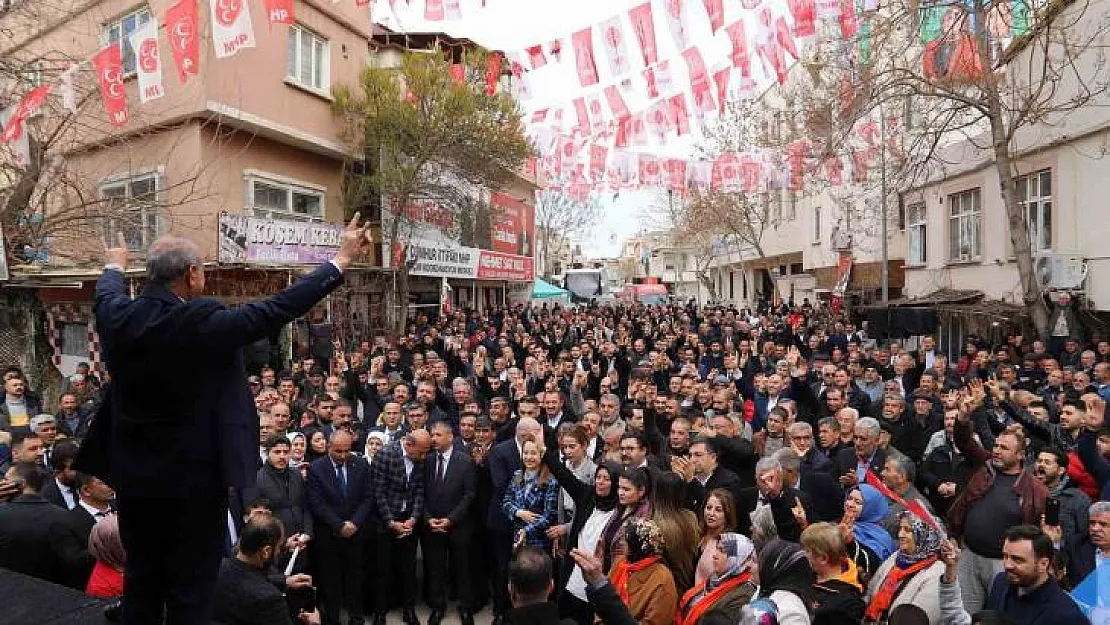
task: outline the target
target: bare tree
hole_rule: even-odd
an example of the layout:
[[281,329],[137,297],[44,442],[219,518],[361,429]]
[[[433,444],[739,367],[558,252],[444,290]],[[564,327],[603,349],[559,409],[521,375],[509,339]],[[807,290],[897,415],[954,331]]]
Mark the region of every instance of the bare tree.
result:
[[601,205],[593,199],[581,201],[559,192],[550,190],[538,195],[536,207],[535,218],[538,246],[542,251],[542,262],[547,279],[551,276],[554,249],[559,239],[571,240],[587,233],[601,217]]

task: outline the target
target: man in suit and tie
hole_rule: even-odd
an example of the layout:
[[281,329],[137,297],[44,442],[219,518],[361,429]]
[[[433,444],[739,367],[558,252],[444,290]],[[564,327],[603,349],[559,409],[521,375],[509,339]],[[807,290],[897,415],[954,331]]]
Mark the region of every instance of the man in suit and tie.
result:
[[[111,513],[111,503],[114,498],[114,491],[100,479],[84,473],[78,473],[77,478],[79,498],[78,503],[69,513],[72,529],[82,549],[87,552],[88,548],[89,537],[93,528],[98,522]],[[95,563],[91,557],[87,561],[88,567],[77,572],[77,581],[87,581],[92,572]]]
[[493,625],[500,625],[510,607],[508,594],[506,573],[510,564],[513,539],[512,523],[502,510],[502,502],[510,480],[515,471],[522,467],[520,447],[526,437],[543,437],[543,428],[538,421],[530,417],[522,417],[517,421],[515,437],[494,445],[487,460],[492,488],[486,519],[487,527],[492,530],[491,543],[494,552],[495,564],[493,579],[494,617]]
[[802,492],[812,504],[815,518],[808,519],[809,524],[820,521],[833,522],[839,520],[843,514],[843,493],[838,483],[825,471],[806,471],[797,452],[791,448],[783,448],[771,455],[782,467],[784,485]]
[[734,472],[719,465],[719,442],[716,437],[703,437],[696,439],[690,446],[688,460],[677,456],[672,458],[672,464],[688,482],[686,502],[691,509],[700,511],[704,504],[706,495],[714,489],[723,489],[732,494],[738,513],[738,521],[742,531],[750,529],[750,519],[747,514],[753,506],[748,503],[749,498],[739,478]]
[[377,509],[378,525],[375,535],[377,550],[377,588],[375,625],[385,625],[388,610],[396,595],[391,594],[391,581],[397,580],[400,601],[403,607],[403,619],[406,625],[420,625],[415,612],[416,575],[415,565],[417,544],[415,534],[417,523],[424,514],[425,490],[424,458],[431,446],[431,438],[426,430],[416,429],[407,434],[398,442],[382,448],[375,457],[371,466],[372,496]]
[[427,625],[440,625],[446,608],[446,591],[448,584],[448,558],[453,574],[452,582],[458,601],[461,625],[473,625],[473,596],[470,577],[472,530],[471,507],[474,503],[476,491],[476,473],[470,454],[462,447],[461,440],[456,439],[449,421],[444,420],[431,424],[432,455],[425,464],[426,472],[424,523],[420,539],[426,570],[426,600],[432,611]]
[[490,594],[490,582],[494,564],[494,556],[491,549],[492,533],[487,526],[486,517],[492,498],[492,486],[488,462],[495,436],[494,425],[488,416],[482,415],[475,421],[475,442],[468,450],[472,459],[476,475],[476,493],[474,502],[471,507],[471,515],[474,527],[471,555],[473,577],[470,585],[473,597],[472,607],[475,612],[488,601]]
[[77,473],[73,466],[78,454],[78,446],[71,441],[61,441],[55,447],[48,466],[53,470],[53,479],[48,480],[41,493],[44,499],[55,505],[67,510],[71,510],[79,503]]
[[362,625],[363,603],[362,599],[364,539],[372,532],[369,528],[372,517],[371,481],[367,464],[350,452],[355,438],[347,430],[334,430],[329,441],[328,454],[314,461],[309,470],[307,488],[308,502],[316,534],[312,542],[322,597],[322,616],[325,623],[338,625],[341,607],[347,610],[350,625]]
[[241,488],[253,483],[258,466],[257,410],[247,383],[241,348],[278,330],[304,313],[342,283],[343,271],[369,248],[368,231],[356,214],[341,236],[336,256],[270,299],[228,310],[217,300],[202,297],[205,285],[204,264],[197,244],[172,234],[156,239],[146,255],[146,288],[133,300],[125,274],[129,252],[121,234],[118,247],[106,250],[106,266],[97,284],[95,302],[96,320],[104,357],[113,385],[82,447],[96,451],[77,467],[108,481],[117,491],[122,542],[128,554],[123,611],[124,624],[175,623],[207,623],[226,531],[228,487]]

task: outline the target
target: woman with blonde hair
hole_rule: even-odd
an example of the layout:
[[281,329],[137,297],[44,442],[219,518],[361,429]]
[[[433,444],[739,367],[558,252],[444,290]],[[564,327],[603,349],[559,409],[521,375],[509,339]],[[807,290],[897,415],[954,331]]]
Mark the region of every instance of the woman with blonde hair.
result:
[[547,535],[546,530],[557,522],[559,485],[543,462],[544,448],[541,441],[534,436],[525,437],[521,447],[522,468],[515,472],[509,483],[502,501],[502,510],[513,523],[514,535],[519,542],[522,533],[524,543],[550,552],[552,541]]

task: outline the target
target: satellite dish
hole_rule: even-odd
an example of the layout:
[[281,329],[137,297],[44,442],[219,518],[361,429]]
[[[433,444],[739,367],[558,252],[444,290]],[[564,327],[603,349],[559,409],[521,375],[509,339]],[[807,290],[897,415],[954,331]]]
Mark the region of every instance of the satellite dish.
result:
[[615,232],[610,234],[609,238],[609,242],[611,243],[615,243],[618,241],[618,237],[616,233]]

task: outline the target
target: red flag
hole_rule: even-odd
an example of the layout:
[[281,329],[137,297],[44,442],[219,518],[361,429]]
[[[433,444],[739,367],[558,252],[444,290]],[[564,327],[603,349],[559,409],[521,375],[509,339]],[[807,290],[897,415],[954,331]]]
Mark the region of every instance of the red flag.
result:
[[596,134],[601,132],[604,128],[605,123],[604,116],[604,112],[600,94],[595,92],[586,96],[586,101],[590,122],[590,134]]
[[465,70],[463,64],[457,63],[453,63],[450,67],[450,75],[454,82],[458,84],[462,84],[466,82],[465,75]]
[[620,122],[630,117],[630,112],[616,85],[609,85],[604,88],[606,99],[614,118]]
[[718,92],[719,114],[724,117],[727,102],[728,88],[731,75],[731,67],[726,66],[714,73],[713,77],[717,87]]
[[720,155],[714,160],[711,178],[711,189],[717,190],[718,189],[727,191],[736,190],[740,184],[740,175],[739,158],[737,154],[733,153],[725,153]]
[[487,96],[494,96],[497,92],[501,74],[501,59],[500,54],[492,53],[489,58],[486,70],[485,81],[485,92]]
[[199,74],[199,49],[197,0],[181,0],[167,8],[164,18],[167,36],[175,63],[178,69],[180,82],[185,83],[189,76],[195,76]]
[[816,35],[816,11],[815,0],[788,0],[788,5],[794,21],[793,34],[797,37],[804,37]]
[[687,175],[687,162],[682,159],[667,159],[663,165],[666,185],[672,190],[680,192],[685,192],[687,187],[686,181]]
[[784,17],[780,17],[775,21],[776,40],[780,48],[796,59],[800,58],[789,26],[786,22]]
[[680,92],[668,99],[670,119],[670,126],[674,128],[677,136],[684,136],[690,132],[689,115],[685,94]]
[[703,0],[709,19],[712,32],[714,33],[724,26],[724,11],[723,0]]
[[443,0],[426,0],[425,5],[425,10],[424,19],[428,21],[441,21],[445,19],[445,12]]
[[689,73],[691,90],[694,100],[694,111],[699,114],[715,111],[717,107],[712,94],[713,84],[710,79],[702,56],[697,47],[692,47],[681,52]]
[[859,29],[854,0],[840,0],[840,11],[839,22],[843,39],[849,39],[856,35]]
[[293,0],[264,0],[264,4],[267,16],[268,22],[271,28],[275,24],[285,24],[289,25],[294,24],[294,4]]
[[598,84],[599,78],[593,51],[592,28],[586,28],[575,32],[572,36],[572,44],[574,49],[577,72],[580,84],[584,87]]
[[602,182],[605,176],[606,166],[608,154],[608,149],[605,145],[593,144],[590,148],[590,178],[596,183]]
[[733,66],[739,69],[743,78],[751,78],[751,60],[747,38],[745,31],[744,21],[742,19],[730,25],[725,30],[732,45],[731,58]]
[[643,113],[634,115],[631,119],[630,130],[630,137],[631,145],[638,147],[643,147],[648,145],[647,129],[645,116]]
[[785,83],[786,75],[786,67],[782,49],[778,43],[770,9],[765,7],[761,10],[759,18],[760,22],[758,27],[757,48],[761,54],[767,67],[775,74],[780,85]]
[[639,42],[645,67],[658,63],[658,55],[654,25],[650,2],[646,2],[629,10],[629,15],[634,32]]
[[834,186],[841,186],[843,182],[842,172],[843,168],[843,164],[839,156],[825,156],[824,163],[826,172],[826,176],[830,184]]
[[762,161],[749,154],[745,154],[740,160],[739,166],[740,168],[741,186],[744,192],[749,194],[758,193],[762,177]]
[[913,514],[943,534],[943,529],[939,526],[937,521],[916,499],[912,500],[906,500],[893,491],[888,487],[868,468],[865,479],[866,483],[872,486],[887,498],[896,503],[900,504]]
[[526,52],[529,58],[530,63],[533,69],[537,69],[546,65],[546,58],[542,45],[537,45],[526,48]]
[[659,160],[656,156],[641,155],[640,158],[639,168],[640,184],[644,186],[657,185],[661,184],[661,172]]
[[804,140],[797,140],[788,144],[787,149],[787,154],[789,169],[789,190],[796,191],[803,189],[804,180],[803,178],[804,170],[806,145]]
[[665,60],[656,65],[645,69],[643,73],[647,88],[649,98],[653,99],[657,98],[662,94],[670,93],[674,88],[670,70],[669,61]]
[[93,65],[97,72],[104,108],[111,123],[115,126],[124,126],[128,120],[128,114],[125,89],[123,79],[122,56],[119,42],[115,42],[102,49],[94,55],[92,59]]
[[852,150],[851,155],[853,163],[853,182],[858,183],[863,183],[867,181],[868,177],[868,150]]
[[22,128],[23,122],[34,114],[42,105],[45,101],[51,88],[51,84],[47,83],[33,89],[26,93],[12,114],[0,137],[0,143],[7,143],[18,139],[22,134]]

